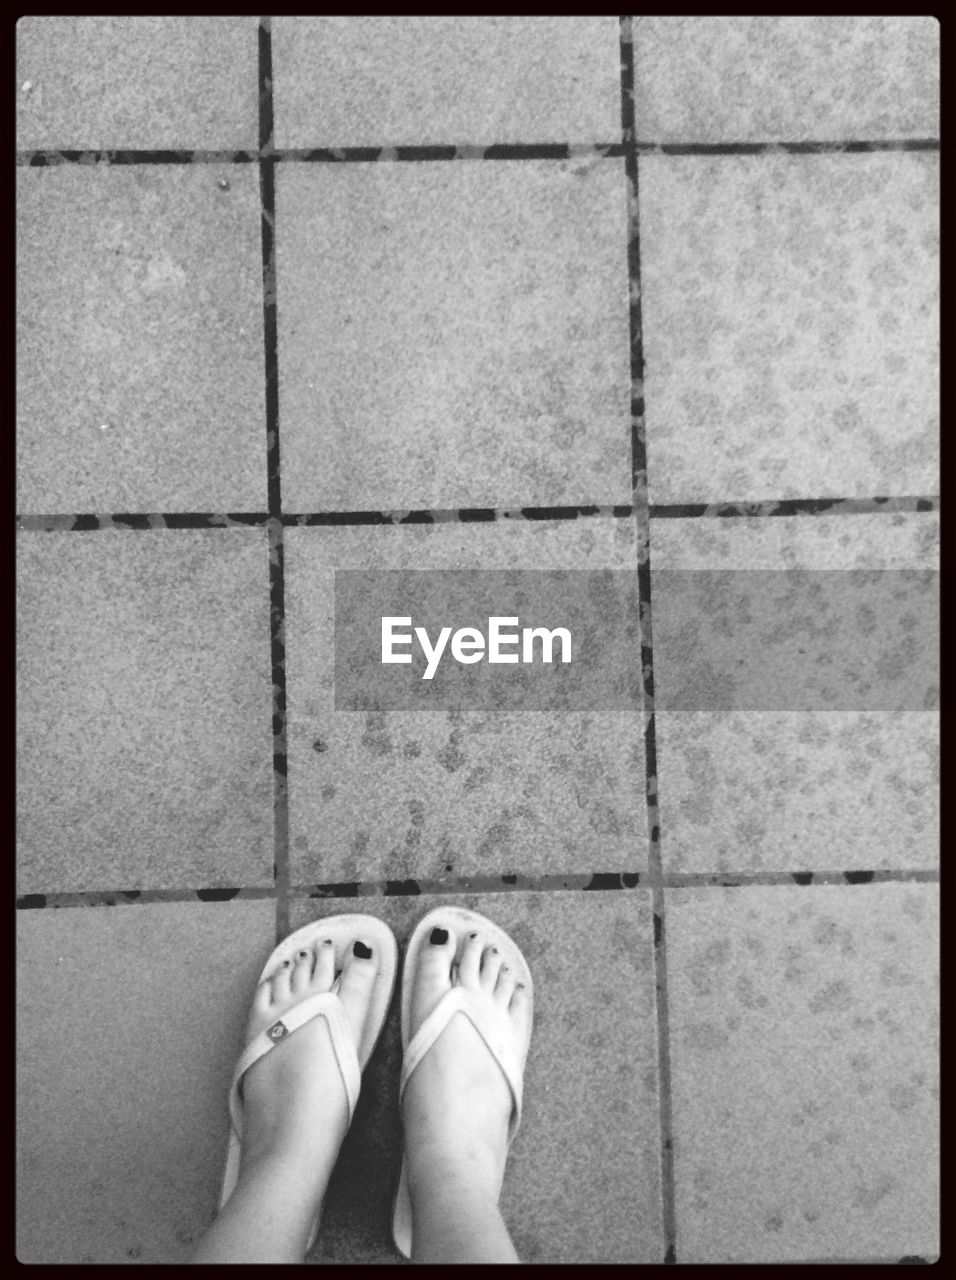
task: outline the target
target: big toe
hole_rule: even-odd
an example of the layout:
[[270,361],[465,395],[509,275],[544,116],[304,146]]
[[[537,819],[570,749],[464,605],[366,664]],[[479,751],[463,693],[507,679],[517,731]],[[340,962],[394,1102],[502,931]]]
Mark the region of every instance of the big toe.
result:
[[347,1016],[356,1045],[361,1053],[362,1045],[368,1038],[368,1018],[374,986],[381,967],[382,958],[371,944],[359,937],[353,943],[343,960],[343,966],[339,980],[338,995]]
[[421,946],[412,994],[410,1014],[413,1034],[453,984],[452,969],[456,954],[457,940],[454,930],[447,925],[436,925],[431,930]]

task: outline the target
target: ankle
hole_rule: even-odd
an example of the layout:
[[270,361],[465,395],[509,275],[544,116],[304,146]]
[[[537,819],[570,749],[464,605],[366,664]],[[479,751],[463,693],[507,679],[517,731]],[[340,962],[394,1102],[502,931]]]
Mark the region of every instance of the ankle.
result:
[[446,1144],[420,1141],[416,1143],[406,1142],[406,1157],[410,1194],[413,1201],[421,1197],[432,1203],[460,1202],[463,1196],[470,1201],[480,1199],[496,1206],[500,1194],[504,1162],[500,1154],[489,1144],[473,1142],[450,1149]]

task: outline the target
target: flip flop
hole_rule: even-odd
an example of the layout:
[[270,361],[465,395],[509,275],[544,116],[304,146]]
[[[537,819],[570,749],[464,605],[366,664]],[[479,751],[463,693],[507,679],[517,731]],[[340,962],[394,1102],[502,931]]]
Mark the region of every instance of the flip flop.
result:
[[[514,1104],[507,1138],[510,1146],[519,1127],[522,1112],[523,1066],[520,1055],[509,1034],[510,1028],[461,987],[454,984],[423,1022],[413,1038],[410,1033],[411,998],[421,951],[434,927],[450,926],[459,940],[478,930],[489,944],[497,946],[519,982],[524,984],[533,1000],[533,984],[527,962],[518,947],[501,928],[480,914],[461,907],[442,906],[428,913],[418,924],[408,944],[404,965],[401,1008],[401,1029],[403,1056],[399,1095],[400,1103],[412,1072],[430,1049],[455,1013],[460,1011],[470,1020],[500,1067],[511,1090]],[[393,1237],[398,1250],[408,1259],[412,1253],[412,1216],[404,1151],[393,1213]]]
[[[229,1093],[229,1106],[232,1123],[219,1207],[225,1206],[237,1183],[241,1152],[243,1113],[240,1085],[243,1075],[281,1040],[315,1017],[324,1016],[347,1099],[350,1124],[353,1116],[361,1084],[361,1073],[370,1057],[381,1032],[394,989],[398,957],[397,944],[391,930],[380,918],[359,914],[343,914],[318,919],[292,933],[276,947],[263,968],[259,982],[273,975],[286,959],[293,960],[299,950],[312,948],[321,938],[330,938],[334,944],[336,970],[340,969],[346,953],[357,936],[366,939],[381,964],[372,990],[371,1003],[360,1044],[356,1045],[338,995],[340,977],[336,978],[330,991],[305,997],[273,1024],[246,1043],[235,1069]],[[311,1233],[308,1248],[314,1243],[318,1227],[317,1219]]]

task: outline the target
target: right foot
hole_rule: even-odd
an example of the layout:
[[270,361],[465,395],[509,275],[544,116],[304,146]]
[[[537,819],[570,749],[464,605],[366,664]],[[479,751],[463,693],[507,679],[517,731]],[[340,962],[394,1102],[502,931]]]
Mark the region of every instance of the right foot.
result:
[[[508,1147],[508,1130],[513,1108],[512,1092],[499,1065],[469,1019],[458,1011],[413,1071],[402,1098],[409,1182],[414,1195],[416,1185],[444,1178],[468,1185],[498,1201]],[[480,924],[457,938],[450,923],[433,930],[422,946],[410,1006],[410,1036],[414,1036],[423,1021],[454,984],[464,987],[502,1024],[514,1043],[519,1063],[523,1067],[530,1041],[532,1021],[531,996],[488,937],[483,937]]]

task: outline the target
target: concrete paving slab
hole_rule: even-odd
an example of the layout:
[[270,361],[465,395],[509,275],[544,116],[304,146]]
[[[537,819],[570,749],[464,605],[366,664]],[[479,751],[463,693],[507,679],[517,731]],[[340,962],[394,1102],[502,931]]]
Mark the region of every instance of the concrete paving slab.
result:
[[870,16],[656,16],[633,17],[637,135],[640,142],[716,142],[926,138],[939,135],[939,21],[930,15]]
[[168,16],[116,16],[78,17],[26,15],[17,23],[17,147],[23,149],[255,149],[258,145],[258,19],[254,17]]
[[280,166],[277,174],[279,359],[284,507],[292,511],[625,503],[630,500],[630,395],[625,174],[622,159],[597,160]]
[[266,534],[263,530],[101,531],[85,533],[21,532],[18,536],[18,892],[41,893],[126,889],[271,885],[273,856],[272,698],[269,623],[269,566]]
[[516,143],[613,142],[621,138],[620,37],[618,19],[607,16],[378,16],[361,17],[275,17],[272,22],[277,141],[281,147],[322,147]]
[[657,503],[934,494],[938,491],[938,156],[917,152],[849,155],[641,156],[639,163],[647,450],[650,500]]
[[[826,871],[935,868],[939,859],[938,711],[816,710],[658,710],[655,717],[662,862],[665,872]],[[680,638],[674,620],[668,626],[668,577],[653,570],[926,570],[938,567],[939,519],[933,512],[799,517],[654,520],[651,529],[652,599],[655,603],[655,688],[664,696],[683,679],[694,679],[688,659],[677,654]],[[828,659],[831,640],[821,611],[814,616],[821,661]],[[803,631],[807,619],[776,617],[773,626]],[[753,618],[754,638],[769,619]],[[719,625],[715,615],[702,618],[703,627]],[[889,630],[893,621],[883,614],[880,625]]]
[[761,887],[668,891],[666,897],[670,1037],[676,1173],[677,1262],[801,1262],[831,1258],[869,1260],[938,1255],[938,1160],[937,885],[888,883],[861,886]]
[[274,943],[275,905],[270,901],[239,901],[216,904],[193,902],[18,912],[18,1260],[22,1263],[67,1264],[183,1263],[214,1214],[224,1165],[228,1128],[227,1091],[257,976]]
[[290,528],[285,539],[290,854],[293,885],[455,876],[641,870],[647,857],[642,716],[634,712],[495,713],[482,711],[350,712],[334,710],[334,569],[597,568],[634,569],[637,563],[632,522],[591,518],[579,521]]
[[[525,954],[535,983],[535,1028],[526,1072],[523,1122],[509,1156],[501,1204],[521,1261],[539,1263],[631,1263],[663,1261],[662,1243],[652,913],[648,892],[515,892],[444,899],[478,911],[506,929]],[[401,1134],[397,1097],[401,1058],[398,994],[381,1040],[367,1071],[359,1107],[330,1188],[325,1224],[312,1256],[315,1261],[361,1263],[399,1261],[391,1242],[392,1201],[400,1164]],[[293,901],[290,925],[295,927],[323,915],[355,910],[383,917],[396,932],[401,952],[418,919],[444,900],[427,896]]]
[[20,512],[260,511],[266,506],[266,476],[259,190],[254,165],[63,166],[17,171],[18,288],[17,501]]

